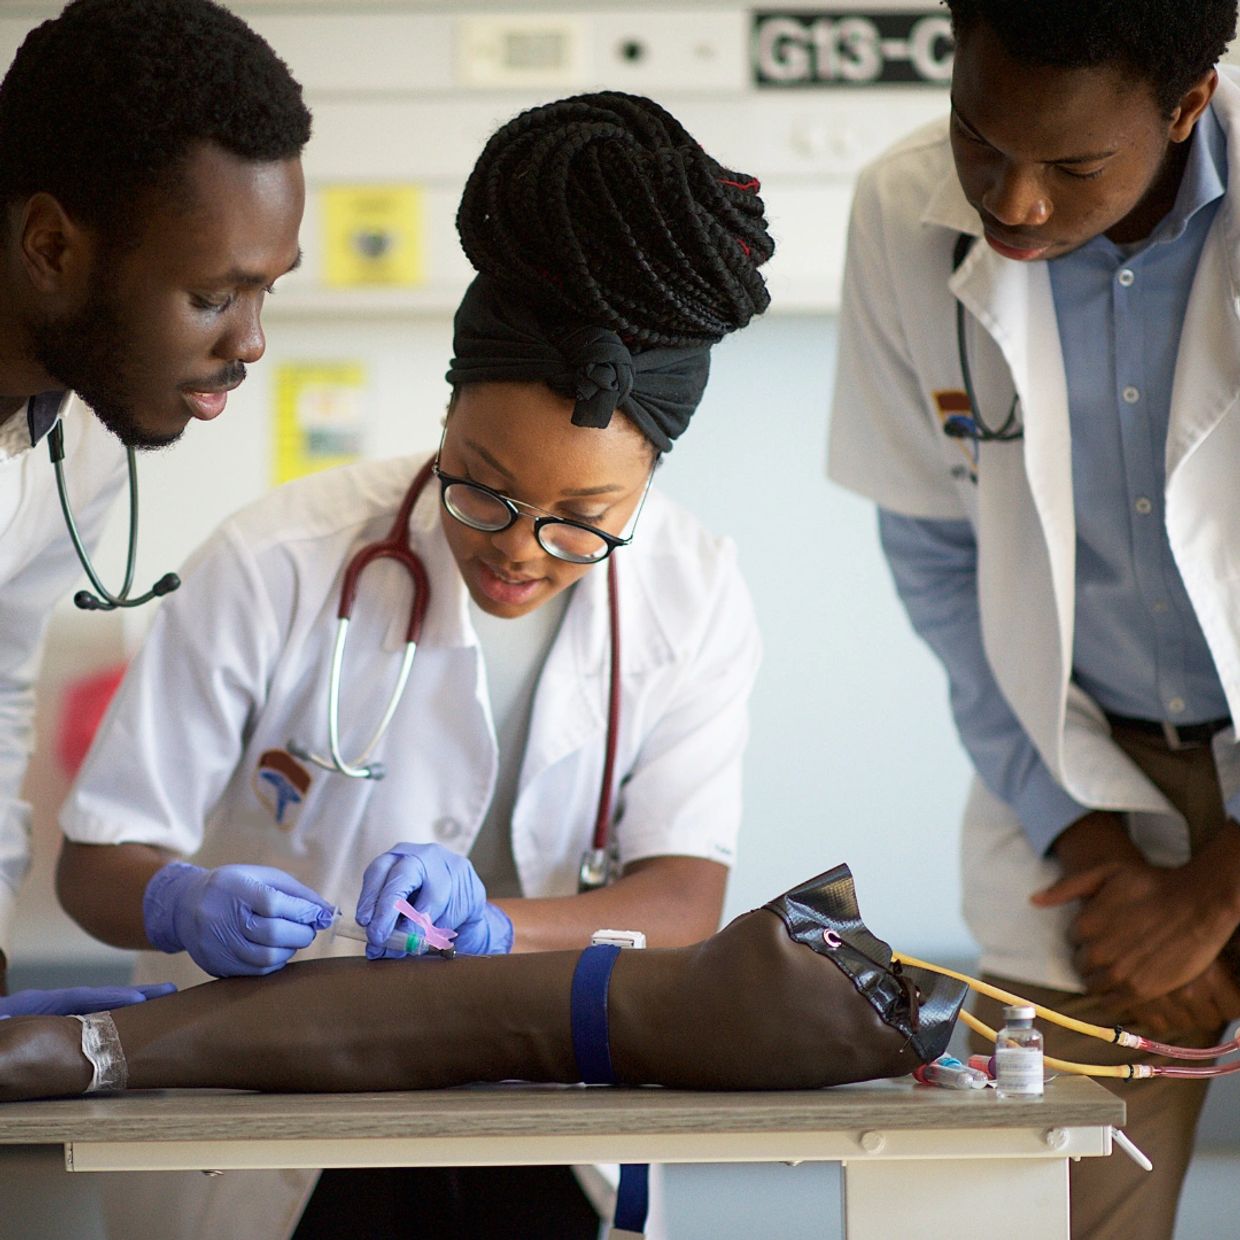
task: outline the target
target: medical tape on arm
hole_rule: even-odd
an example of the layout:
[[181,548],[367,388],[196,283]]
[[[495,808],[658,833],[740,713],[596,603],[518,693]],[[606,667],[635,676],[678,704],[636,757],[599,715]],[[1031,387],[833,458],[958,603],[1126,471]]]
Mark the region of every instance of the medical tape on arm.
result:
[[92,1080],[84,1093],[125,1090],[127,1083],[127,1063],[119,1035],[110,1013],[106,1011],[87,1015],[72,1015],[82,1026],[81,1050],[92,1066],[93,1071]]

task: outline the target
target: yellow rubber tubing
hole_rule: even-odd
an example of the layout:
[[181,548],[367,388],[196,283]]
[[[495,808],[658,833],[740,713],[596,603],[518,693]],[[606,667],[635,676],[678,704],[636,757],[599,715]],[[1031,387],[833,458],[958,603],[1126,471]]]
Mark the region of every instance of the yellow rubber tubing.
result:
[[[990,985],[970,976],[897,952],[893,952],[893,959],[910,966],[924,969],[947,976],[964,983],[979,993],[1007,1004],[1018,1004],[1031,1006],[1041,1018],[1068,1029],[1113,1044],[1119,1041],[1115,1028],[1095,1025],[1072,1018],[1037,1004],[1021,996]],[[995,1035],[992,1031],[989,1035],[992,1041]]]
[[[1043,1058],[1045,1065],[1057,1071],[1073,1074],[1122,1079],[1144,1079],[1151,1074],[1148,1065],[1137,1064],[1099,1065],[1077,1063],[1047,1056]],[[995,1031],[967,1010],[961,1010],[960,1019],[972,1030],[992,1042],[996,1041],[997,1035]]]

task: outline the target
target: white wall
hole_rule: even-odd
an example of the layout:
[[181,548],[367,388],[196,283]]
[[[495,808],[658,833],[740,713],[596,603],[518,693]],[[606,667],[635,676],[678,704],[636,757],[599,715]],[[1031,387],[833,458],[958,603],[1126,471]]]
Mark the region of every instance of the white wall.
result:
[[[729,893],[728,912],[742,910],[843,859],[858,875],[864,912],[875,930],[913,952],[959,957],[972,950],[957,913],[956,824],[965,778],[936,666],[909,633],[882,568],[869,507],[827,486],[822,467],[835,338],[832,318],[849,186],[858,165],[898,133],[946,106],[942,91],[769,94],[748,91],[743,66],[746,8],[725,4],[666,7],[639,4],[583,6],[585,27],[599,50],[598,77],[579,84],[644,89],[665,101],[716,156],[760,177],[780,251],[770,270],[776,310],[717,349],[711,385],[693,426],[660,475],[660,484],[737,540],[763,626],[767,657],[755,696],[740,862]],[[453,86],[445,45],[431,46],[464,10],[390,4],[381,13],[340,5],[350,16],[241,4],[306,82],[317,130],[306,159],[312,198],[303,235],[307,263],[271,302],[265,319],[270,349],[218,423],[192,427],[182,446],[143,459],[142,582],[176,565],[225,513],[268,487],[273,372],[280,361],[360,360],[368,371],[366,452],[380,457],[432,445],[446,393],[442,377],[450,351],[450,313],[469,270],[453,247],[450,217],[464,176],[489,129],[527,103],[566,91],[462,93]],[[334,180],[384,177],[420,180],[431,204],[432,277],[426,289],[395,295],[331,293],[320,286],[316,193]],[[70,927],[50,892],[55,803],[64,783],[44,745],[31,773],[38,810],[38,869],[24,896],[16,954],[25,960],[109,959],[109,953]],[[44,727],[53,722],[58,683],[81,670],[108,661],[138,637],[142,624],[64,611],[57,614],[44,682]],[[629,29],[674,39],[708,37],[724,57],[699,81],[672,62],[632,71],[603,59]],[[103,561],[116,574],[126,514],[117,511]],[[22,22],[0,22],[0,39],[21,37]],[[364,51],[344,56],[346,40]]]

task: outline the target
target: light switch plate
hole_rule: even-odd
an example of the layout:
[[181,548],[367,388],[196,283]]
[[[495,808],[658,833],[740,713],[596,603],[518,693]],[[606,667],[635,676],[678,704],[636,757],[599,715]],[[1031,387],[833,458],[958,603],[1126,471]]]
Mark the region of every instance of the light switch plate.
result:
[[585,84],[588,73],[584,19],[561,13],[525,14],[502,14],[461,17],[456,24],[456,61],[458,85],[477,89],[578,88]]

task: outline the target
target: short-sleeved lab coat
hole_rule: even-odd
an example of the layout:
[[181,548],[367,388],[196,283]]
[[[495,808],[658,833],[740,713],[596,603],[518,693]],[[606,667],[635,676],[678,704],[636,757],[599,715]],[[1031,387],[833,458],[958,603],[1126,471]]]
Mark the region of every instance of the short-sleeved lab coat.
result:
[[[382,781],[350,779],[303,763],[311,781],[298,801],[272,793],[270,751],[285,751],[290,738],[325,753],[328,674],[343,567],[359,548],[386,535],[402,496],[422,461],[409,458],[342,468],[286,486],[232,518],[191,558],[181,590],[164,602],[62,813],[66,836],[89,845],[140,841],[176,851],[205,866],[244,861],[281,867],[351,912],[367,863],[397,841],[437,842],[466,854],[483,823],[498,765],[481,652],[468,618],[467,593],[443,534],[437,481],[428,484],[410,519],[410,537],[428,572],[432,590],[421,640],[404,698],[374,758],[387,768]],[[616,551],[622,644],[622,700],[617,750],[615,838],[622,864],[657,855],[689,855],[731,865],[741,818],[741,755],[747,738],[747,700],[761,652],[755,617],[729,541],[709,536],[691,515],[652,489],[631,545]],[[574,894],[580,859],[591,840],[603,763],[609,681],[606,569],[594,568],[575,587],[537,686],[512,822],[512,850],[525,896]],[[350,758],[370,739],[400,663],[411,595],[408,576],[385,563],[364,572],[347,647],[342,695],[342,749]],[[314,1179],[311,1173],[279,1172],[187,1179],[175,1237],[216,1235],[271,1240],[290,1233]],[[125,1177],[110,1211],[115,1226],[133,1225],[135,1204],[174,1190],[170,1180]],[[193,984],[205,978],[187,956],[140,956],[139,977]]]
[[[969,519],[978,544],[978,598],[986,656],[1010,705],[1054,776],[1080,804],[1128,812],[1134,839],[1157,864],[1179,864],[1188,857],[1184,820],[1112,740],[1101,709],[1071,681],[1075,584],[1075,528],[1067,386],[1047,264],[1010,261],[978,243],[954,272],[953,251],[959,234],[980,235],[981,227],[956,178],[944,120],[912,135],[866,169],[860,180],[850,226],[829,470],[835,480],[897,513],[924,518]],[[1236,720],[1240,718],[1240,70],[1223,69],[1213,106],[1227,137],[1228,191],[1207,236],[1188,303],[1175,373],[1166,455],[1166,521],[1170,544]],[[1013,812],[976,780],[965,815],[963,875],[966,920],[982,948],[982,966],[1004,976],[1069,989],[1080,989],[1065,934],[1073,909],[1034,909],[1027,897],[1059,876],[1058,867],[1034,854]],[[973,446],[943,434],[943,419],[963,398],[956,330],[957,299],[966,306],[970,361],[980,407],[1006,411],[1016,393],[1024,429],[1023,439]],[[1240,788],[1240,753],[1231,728],[1214,742],[1225,796]]]

